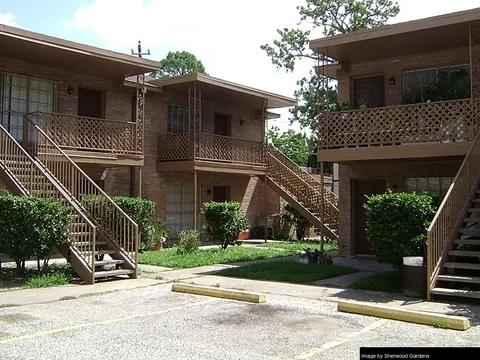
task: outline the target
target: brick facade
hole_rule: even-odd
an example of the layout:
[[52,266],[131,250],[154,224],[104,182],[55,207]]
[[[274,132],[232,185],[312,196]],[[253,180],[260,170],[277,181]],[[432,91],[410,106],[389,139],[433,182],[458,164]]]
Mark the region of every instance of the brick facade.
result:
[[457,159],[402,160],[379,161],[345,164],[339,164],[339,249],[342,256],[352,256],[356,255],[355,246],[355,232],[352,221],[355,206],[352,191],[355,180],[385,180],[387,189],[392,189],[392,191],[404,191],[405,187],[405,178],[432,177],[454,177],[463,161],[462,157]]
[[[76,115],[78,110],[78,87],[105,92],[105,119],[121,121],[132,121],[132,108],[135,89],[123,85],[123,79],[112,80],[95,78],[43,66],[0,58],[0,72],[35,77],[57,82],[57,102],[55,112]],[[158,216],[165,218],[166,184],[180,181],[193,183],[193,174],[169,173],[160,173],[156,171],[157,151],[157,139],[159,134],[167,132],[167,108],[169,103],[179,105],[187,106],[187,94],[176,95],[152,91],[148,91],[145,100],[144,167],[136,170],[138,180],[141,171],[141,189],[143,198],[155,201]],[[200,198],[202,202],[211,200],[206,191],[213,186],[231,186],[231,200],[240,202],[253,226],[263,220],[265,215],[265,191],[267,195],[266,210],[268,214],[279,213],[280,197],[256,177],[214,173],[198,174],[198,182],[201,189]],[[212,102],[207,100],[202,101],[202,133],[213,133],[214,113],[218,113],[231,115],[231,132],[233,137],[261,141],[264,124],[263,117],[253,110]],[[101,184],[109,195],[131,195],[131,167],[108,168],[105,174],[105,166],[82,165],[82,167],[91,178]],[[73,94],[66,93],[69,87],[73,88]],[[105,180],[100,179],[106,174]],[[242,118],[243,125],[239,124]]]
[[[385,106],[401,105],[403,98],[403,71],[466,64],[470,63],[469,47],[464,48],[454,49],[438,52],[418,54],[397,58],[385,59],[381,60],[350,64],[348,70],[339,70],[337,75],[338,77],[338,87],[339,93],[338,98],[340,103],[351,103],[352,99],[351,89],[353,89],[353,80],[356,78],[379,76],[384,76],[385,80]],[[389,80],[390,76],[395,78],[395,85],[390,85]]]

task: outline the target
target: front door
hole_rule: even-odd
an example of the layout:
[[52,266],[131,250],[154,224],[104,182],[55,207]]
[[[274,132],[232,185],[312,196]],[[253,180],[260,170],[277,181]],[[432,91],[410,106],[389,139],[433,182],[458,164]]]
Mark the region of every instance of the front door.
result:
[[214,135],[220,135],[219,137],[215,137],[214,142],[214,149],[212,149],[215,153],[215,159],[222,161],[232,161],[232,143],[230,138],[231,136],[231,116],[222,114],[215,113],[214,120]]
[[353,206],[354,218],[354,232],[356,255],[372,255],[371,246],[366,234],[366,212],[363,206],[367,200],[366,196],[377,194],[383,194],[386,190],[386,182],[383,180],[356,180],[354,183],[354,202]]
[[78,91],[78,115],[83,117],[104,118],[104,92],[89,89],[79,88]]
[[385,106],[385,100],[384,77],[379,75],[378,77],[364,78],[355,80],[355,104],[356,108],[366,107],[368,108],[381,107]]

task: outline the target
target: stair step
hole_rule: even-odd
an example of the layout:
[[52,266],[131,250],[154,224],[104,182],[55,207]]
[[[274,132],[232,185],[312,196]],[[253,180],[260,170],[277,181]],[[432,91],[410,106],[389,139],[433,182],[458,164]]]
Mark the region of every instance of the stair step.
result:
[[[94,251],[94,255],[111,255],[116,253],[116,251],[114,250],[110,250],[104,249],[106,250],[100,250]],[[88,251],[80,250],[80,253],[85,254],[91,254],[92,252],[93,251]]]
[[459,262],[446,262],[444,265],[444,267],[448,268],[459,269],[465,269],[476,270],[480,270],[480,264],[463,263]]
[[112,265],[123,264],[124,262],[124,260],[98,260],[100,261],[95,261],[95,266],[105,266]]
[[85,236],[90,235],[92,234],[88,231],[79,231],[75,232],[69,232],[69,235],[78,236]]
[[431,293],[436,295],[453,296],[463,297],[474,298],[480,299],[480,291],[461,290],[457,289],[441,288],[433,288],[432,290],[431,288]]
[[[80,247],[90,246],[91,244],[91,242],[89,241],[78,241],[80,242],[75,242],[75,244],[74,244],[77,248]],[[107,244],[107,242],[105,241],[101,241],[97,240],[96,242],[96,246],[102,246]]]
[[95,278],[106,277],[111,277],[115,276],[132,274],[134,271],[130,269],[116,269],[118,270],[101,271],[95,272],[94,275]]
[[479,245],[480,247],[480,239],[455,239],[454,242],[454,244],[458,244],[473,245]]
[[449,250],[449,255],[454,256],[475,257],[480,257],[480,251],[471,251],[455,250],[451,250],[450,252]]
[[464,218],[464,220],[463,221],[467,223],[474,222],[479,222],[480,224],[480,217],[478,218]]
[[480,203],[480,198],[476,198],[478,199],[472,199],[472,202],[475,203]]
[[472,228],[461,228],[459,231],[459,233],[467,235],[479,235],[480,237],[480,229]]
[[445,281],[459,282],[480,284],[480,277],[465,276],[447,275],[439,275],[436,280]]
[[468,212],[480,212],[480,208],[468,208]]

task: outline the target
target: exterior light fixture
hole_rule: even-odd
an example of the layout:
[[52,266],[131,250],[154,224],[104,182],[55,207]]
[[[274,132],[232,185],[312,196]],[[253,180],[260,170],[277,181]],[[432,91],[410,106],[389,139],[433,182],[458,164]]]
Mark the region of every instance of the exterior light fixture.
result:
[[240,125],[243,126],[245,122],[242,117],[240,120]]
[[67,90],[67,94],[71,95],[71,93],[72,95],[74,91],[72,87],[70,86],[68,86]]
[[391,85],[395,85],[395,76],[394,78],[393,76],[389,78],[389,84]]

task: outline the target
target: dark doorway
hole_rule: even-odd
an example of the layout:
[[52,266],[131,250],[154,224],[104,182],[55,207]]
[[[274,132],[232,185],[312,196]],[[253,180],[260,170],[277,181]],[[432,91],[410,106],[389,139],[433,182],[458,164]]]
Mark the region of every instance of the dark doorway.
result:
[[378,77],[364,78],[355,80],[355,96],[354,100],[356,108],[364,107],[371,108],[377,107],[381,107],[385,106],[385,100],[384,77],[379,75]]
[[215,113],[214,118],[214,134],[224,136],[231,136],[231,115],[226,115]]
[[104,118],[105,116],[105,96],[104,92],[89,89],[79,88],[78,91],[78,115],[83,117]]
[[363,206],[366,201],[366,196],[377,194],[383,194],[386,190],[386,184],[385,180],[356,180],[354,183],[354,199],[352,212],[354,216],[354,226],[353,226],[355,242],[355,254],[370,255],[372,254],[371,245],[366,236],[366,212]]
[[225,202],[230,201],[230,186],[213,186],[213,193],[212,200],[215,202]]

